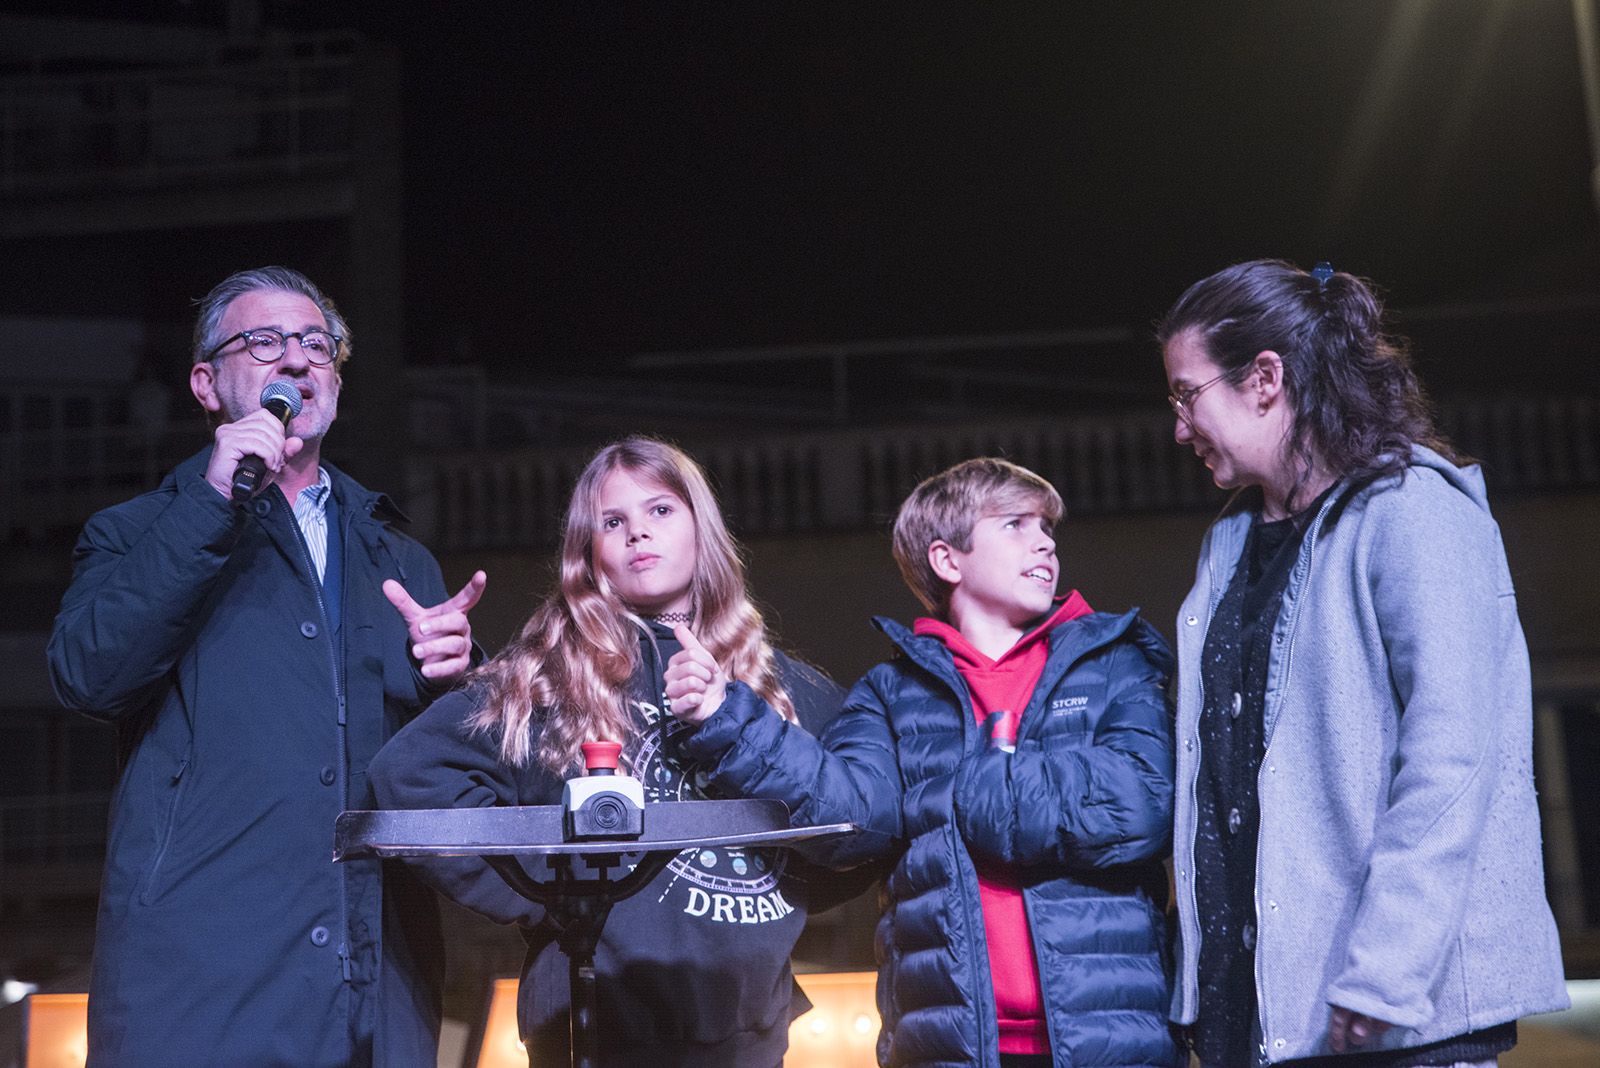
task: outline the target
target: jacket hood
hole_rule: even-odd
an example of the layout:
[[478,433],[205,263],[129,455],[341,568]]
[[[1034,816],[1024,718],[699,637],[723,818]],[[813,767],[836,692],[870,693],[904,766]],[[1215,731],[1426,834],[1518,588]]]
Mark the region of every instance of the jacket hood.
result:
[[1436,471],[1450,485],[1467,497],[1480,509],[1487,512],[1489,508],[1485,483],[1480,465],[1473,463],[1463,466],[1456,465],[1432,449],[1422,445],[1413,445],[1410,467]]
[[[1401,479],[1410,471],[1420,469],[1435,472],[1450,486],[1472,501],[1479,509],[1487,513],[1489,509],[1486,489],[1480,465],[1473,463],[1459,466],[1427,446],[1413,443],[1408,465],[1395,475],[1372,475],[1354,479],[1346,477],[1338,482],[1329,502],[1329,524],[1335,523],[1343,510],[1357,494],[1376,484],[1388,484],[1391,479]],[[1219,522],[1250,515],[1260,510],[1263,496],[1259,487],[1251,486],[1240,489],[1231,495],[1220,512]]]
[[1490,514],[1487,493],[1480,465],[1475,463],[1459,466],[1427,446],[1414,444],[1407,466],[1396,474],[1369,476],[1357,479],[1346,478],[1339,483],[1322,510],[1326,517],[1324,529],[1330,529],[1337,523],[1345,508],[1356,498],[1370,489],[1394,487],[1415,471],[1429,471],[1440,477],[1444,483],[1469,500],[1481,513]]

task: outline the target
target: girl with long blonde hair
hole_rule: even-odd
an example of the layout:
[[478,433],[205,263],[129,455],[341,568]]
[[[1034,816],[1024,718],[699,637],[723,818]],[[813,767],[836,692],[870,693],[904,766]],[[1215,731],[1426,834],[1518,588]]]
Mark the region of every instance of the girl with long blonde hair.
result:
[[[580,745],[593,739],[622,742],[622,768],[644,783],[647,804],[703,797],[701,779],[677,759],[677,736],[688,731],[670,715],[664,680],[668,662],[687,645],[708,650],[727,675],[756,691],[777,716],[815,735],[838,711],[842,694],[825,676],[774,649],[746,589],[744,567],[703,470],[686,453],[661,441],[634,436],[600,449],[576,481],[564,526],[557,583],[506,648],[399,733],[372,764],[371,776],[379,803],[391,809],[556,804],[565,779],[581,772]],[[796,1006],[787,957],[824,888],[780,851],[691,849],[674,858],[650,886],[614,906],[596,954],[602,1065],[636,1065],[647,1050],[654,1068],[779,1066]],[[451,858],[416,865],[444,894],[494,920],[521,925],[530,946],[519,998],[519,1023],[533,1063],[566,1063],[568,972],[542,908],[516,895],[480,858]]]
[[[685,453],[665,443],[635,436],[602,448],[578,477],[566,517],[560,557],[559,589],[537,607],[517,638],[479,672],[488,696],[472,723],[499,738],[501,757],[515,766],[534,760],[557,774],[575,767],[581,742],[598,738],[624,739],[639,726],[626,701],[629,679],[660,656],[660,635],[648,623],[664,624],[669,631],[687,624],[733,677],[745,680],[787,720],[795,721],[794,704],[782,684],[761,616],[748,597],[743,566],[702,469]],[[666,539],[686,539],[682,558],[664,557],[655,552]],[[608,570],[604,551],[619,544],[619,565]],[[638,517],[627,514],[628,491],[643,508]],[[640,635],[659,639],[641,647]],[[536,709],[543,715],[535,738]]]

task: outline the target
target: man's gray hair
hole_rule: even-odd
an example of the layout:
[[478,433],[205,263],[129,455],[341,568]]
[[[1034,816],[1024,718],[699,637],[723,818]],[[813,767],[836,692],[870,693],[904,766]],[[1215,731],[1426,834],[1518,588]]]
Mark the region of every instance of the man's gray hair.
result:
[[193,339],[193,363],[201,363],[224,338],[217,336],[227,308],[234,300],[247,293],[262,290],[278,290],[303,295],[313,302],[321,312],[331,333],[342,339],[334,366],[338,370],[350,356],[352,348],[351,330],[331,299],[322,293],[306,276],[295,270],[278,265],[239,271],[222,281],[197,303],[199,308]]

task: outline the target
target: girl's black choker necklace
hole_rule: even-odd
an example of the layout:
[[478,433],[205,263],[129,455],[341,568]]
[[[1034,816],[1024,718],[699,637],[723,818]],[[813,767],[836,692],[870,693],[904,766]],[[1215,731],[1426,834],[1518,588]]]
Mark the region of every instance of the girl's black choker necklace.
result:
[[665,612],[647,618],[664,625],[687,624],[693,621],[693,613],[688,611],[678,611],[674,612]]

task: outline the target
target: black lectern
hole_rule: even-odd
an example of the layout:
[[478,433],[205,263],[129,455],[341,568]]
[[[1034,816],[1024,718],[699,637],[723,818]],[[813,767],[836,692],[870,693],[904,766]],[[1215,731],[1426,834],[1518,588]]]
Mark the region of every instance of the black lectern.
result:
[[[547,921],[555,927],[559,947],[568,957],[571,988],[570,1046],[574,1068],[596,1068],[597,1032],[594,953],[612,905],[645,887],[679,851],[687,848],[781,846],[854,831],[852,824],[790,828],[788,808],[777,800],[670,801],[647,805],[643,834],[636,838],[566,841],[561,805],[465,809],[346,811],[336,819],[334,860],[364,857],[482,856],[517,893],[546,907]],[[529,874],[519,857],[543,857],[551,874],[543,878]],[[613,878],[612,871],[631,863],[633,868]]]

